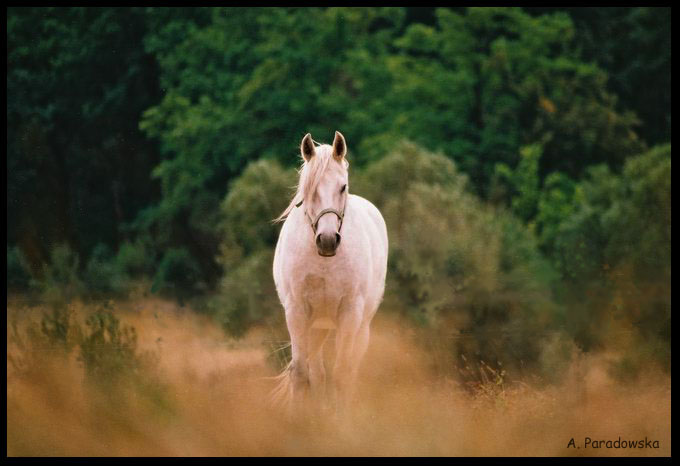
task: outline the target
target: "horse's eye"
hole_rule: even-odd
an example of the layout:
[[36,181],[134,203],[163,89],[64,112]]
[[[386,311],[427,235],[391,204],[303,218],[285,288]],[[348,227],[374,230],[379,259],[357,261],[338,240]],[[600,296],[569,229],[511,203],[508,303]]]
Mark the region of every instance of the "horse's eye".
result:
[[344,185],[343,186],[340,191],[340,193],[343,193],[346,189],[347,185],[346,184]]

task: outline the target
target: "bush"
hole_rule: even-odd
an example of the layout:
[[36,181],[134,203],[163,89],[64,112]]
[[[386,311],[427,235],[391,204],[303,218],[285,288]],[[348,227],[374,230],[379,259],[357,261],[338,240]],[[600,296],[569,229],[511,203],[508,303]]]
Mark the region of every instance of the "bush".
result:
[[[553,217],[553,222],[543,227],[546,243],[551,246],[551,256],[566,280],[565,296],[570,302],[570,316],[567,327],[583,347],[588,348],[609,344],[624,351],[644,351],[670,370],[671,279],[671,156],[670,145],[665,145],[628,159],[621,174],[612,173],[606,166],[591,167],[587,178],[576,187],[574,196],[564,211],[571,214],[561,219]],[[626,357],[630,363],[623,364],[617,371],[641,367],[640,357]],[[620,333],[632,330],[637,334],[637,344],[623,343]],[[548,218],[548,214],[540,213],[539,217]]]
[[152,253],[151,248],[146,242],[139,238],[132,242],[126,242],[121,245],[115,258],[117,268],[124,274],[130,277],[138,278],[151,273],[153,269],[154,257]]
[[279,226],[272,222],[286,207],[293,193],[293,186],[297,178],[294,169],[283,169],[278,162],[271,160],[260,160],[249,165],[240,177],[235,180],[221,205],[221,220],[219,229],[223,239],[221,244],[219,260],[227,272],[237,266],[243,258],[264,249],[270,249],[274,247],[278,238]]
[[184,300],[193,295],[200,290],[201,283],[200,280],[201,274],[199,266],[188,251],[184,248],[172,248],[166,251],[160,263],[152,284],[151,291],[170,294],[178,298],[182,305]]
[[224,238],[220,248],[221,253],[217,260],[222,264],[225,274],[218,287],[217,295],[208,302],[207,307],[216,317],[226,331],[234,336],[240,336],[252,325],[276,316],[282,309],[277,296],[272,275],[273,254],[280,226],[271,222],[287,207],[297,177],[293,169],[284,170],[276,161],[262,160],[250,164],[241,177],[235,180],[221,207],[222,219],[220,229]]
[[33,288],[37,290],[42,296],[44,301],[51,306],[62,306],[70,302],[76,297],[82,295],[84,291],[84,285],[80,278],[79,269],[79,258],[77,254],[71,250],[68,245],[64,244],[55,247],[51,252],[50,259],[50,263],[43,266],[43,274],[42,278],[31,282]]
[[495,167],[494,179],[494,183],[504,183],[509,187],[512,193],[510,196],[512,212],[525,222],[528,222],[535,217],[540,191],[540,184],[539,163],[544,149],[540,143],[526,146],[520,148],[520,160],[516,168],[513,171],[506,163],[497,163]]
[[270,319],[276,319],[277,311],[282,315],[283,311],[277,295],[272,275],[273,250],[261,250],[245,259],[235,268],[225,275],[220,284],[217,296],[209,302],[208,307],[227,333],[236,337],[240,337],[254,324],[260,324]]
[[17,374],[25,376],[33,374],[39,374],[49,362],[51,358],[66,358],[79,343],[82,336],[81,328],[74,319],[74,312],[70,306],[62,305],[56,305],[47,312],[43,313],[41,320],[37,322],[30,320],[21,329],[16,318],[8,322],[8,345],[14,345],[19,351],[8,351],[8,363]]
[[84,280],[88,293],[95,295],[107,295],[121,293],[128,287],[128,278],[121,269],[115,257],[106,245],[100,243],[94,249],[85,269]]
[[[58,245],[51,251],[49,263],[44,264],[41,276],[35,278],[31,277],[28,265],[19,249],[15,247],[8,247],[8,289],[31,290],[38,292],[30,298],[37,299],[51,306],[67,304],[77,297],[86,298],[100,298],[124,293],[130,289],[132,277],[140,278],[147,273],[153,260],[148,249],[141,241],[137,240],[133,243],[124,243],[115,255],[108,246],[102,243],[96,245],[84,267],[80,267],[80,257],[67,245]],[[168,270],[172,264],[166,263],[166,274]],[[172,257],[168,260],[172,263]]]
[[[85,329],[80,324],[73,306],[56,306],[44,312],[39,322],[27,320],[20,325],[16,318],[9,321],[8,344],[13,346],[12,351],[8,351],[8,369],[12,367],[14,375],[40,381],[46,377],[58,375],[54,370],[61,370],[77,360],[84,372],[84,381],[101,396],[94,399],[108,409],[112,408],[116,412],[124,405],[132,403],[142,397],[155,404],[167,409],[165,389],[158,376],[158,355],[153,352],[142,352],[138,350],[136,328],[121,323],[109,302],[98,306],[86,316]],[[78,357],[73,358],[74,351]]]
[[467,180],[445,156],[428,152],[406,142],[392,153],[350,178],[352,191],[369,199],[381,210],[387,224],[390,247],[388,278],[385,308],[398,310],[449,338],[458,332],[469,337],[449,340],[456,354],[468,354],[489,362],[501,361],[508,366],[528,366],[539,361],[543,335],[554,326],[554,319],[559,311],[553,300],[551,289],[555,274],[539,252],[535,239],[521,222],[508,213],[492,209],[467,191]]
[[121,326],[119,320],[109,308],[102,307],[87,317],[86,324],[89,330],[81,339],[79,359],[83,364],[86,374],[93,379],[101,383],[105,383],[125,375],[133,374],[139,370],[142,363],[141,359],[136,355],[137,347],[137,336],[134,327],[128,326]]
[[31,278],[30,268],[21,250],[16,246],[10,246],[8,243],[7,248],[7,287],[8,291],[11,290],[23,291],[27,290],[30,284]]

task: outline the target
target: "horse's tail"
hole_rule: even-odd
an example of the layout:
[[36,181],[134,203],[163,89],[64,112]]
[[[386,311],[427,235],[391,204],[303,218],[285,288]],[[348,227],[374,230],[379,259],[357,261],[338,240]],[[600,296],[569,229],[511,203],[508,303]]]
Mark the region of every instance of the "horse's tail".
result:
[[292,369],[292,359],[282,371],[280,374],[271,378],[276,381],[276,385],[269,395],[269,403],[271,407],[289,409],[292,403],[293,389],[291,377]]

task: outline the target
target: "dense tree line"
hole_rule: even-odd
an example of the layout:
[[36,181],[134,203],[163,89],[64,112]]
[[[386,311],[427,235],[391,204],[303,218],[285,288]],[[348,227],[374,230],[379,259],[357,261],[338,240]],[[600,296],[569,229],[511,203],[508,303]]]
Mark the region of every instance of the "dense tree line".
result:
[[[218,294],[206,304],[234,334],[266,316],[275,303],[266,277],[277,229],[265,223],[277,214],[293,182],[299,141],[307,131],[323,142],[340,128],[348,139],[352,169],[369,196],[389,212],[391,196],[404,202],[400,208],[421,211],[416,202],[431,202],[452,215],[444,251],[419,250],[398,233],[389,271],[408,313],[426,322],[449,321],[470,331],[484,327],[562,325],[585,347],[597,345],[599,331],[592,326],[605,321],[604,309],[634,301],[640,333],[670,343],[663,326],[670,321],[670,144],[670,104],[670,8],[9,8],[7,22],[7,181],[8,287],[20,289],[32,286],[106,293],[119,291],[136,278],[149,277],[153,291],[187,297]],[[423,166],[437,165],[413,175],[414,188],[391,184],[404,153]],[[470,235],[493,247],[484,256],[476,243],[460,243],[460,236]],[[586,306],[575,305],[584,292],[590,297]],[[523,359],[539,356],[527,346]],[[468,290],[455,298],[450,290]],[[253,307],[253,299],[271,303]],[[455,214],[459,203],[468,214]]]

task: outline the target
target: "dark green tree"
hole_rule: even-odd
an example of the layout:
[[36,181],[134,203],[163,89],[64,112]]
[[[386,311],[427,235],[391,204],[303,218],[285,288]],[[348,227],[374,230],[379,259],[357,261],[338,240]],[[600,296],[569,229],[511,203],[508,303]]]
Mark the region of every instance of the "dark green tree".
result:
[[633,110],[640,119],[639,134],[650,146],[670,141],[671,130],[671,7],[582,7],[560,8],[533,7],[527,9],[533,14],[543,14],[561,10],[569,14],[576,30],[575,40],[584,61],[596,63],[609,74],[608,89],[619,97],[619,108]]
[[42,263],[48,260],[50,248],[65,241],[77,254],[87,256],[100,241],[114,249],[128,237],[124,225],[134,219],[139,210],[157,196],[158,186],[147,176],[157,161],[157,150],[137,128],[141,112],[159,98],[156,61],[141,46],[147,31],[145,10],[138,8],[44,8],[9,8],[7,18],[7,133],[7,226],[8,242],[19,245],[35,273],[40,273]]

